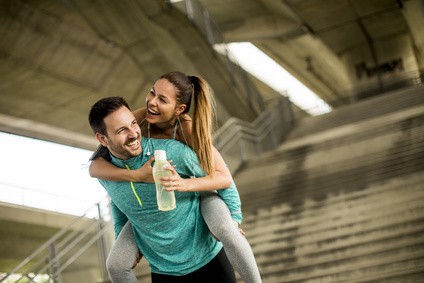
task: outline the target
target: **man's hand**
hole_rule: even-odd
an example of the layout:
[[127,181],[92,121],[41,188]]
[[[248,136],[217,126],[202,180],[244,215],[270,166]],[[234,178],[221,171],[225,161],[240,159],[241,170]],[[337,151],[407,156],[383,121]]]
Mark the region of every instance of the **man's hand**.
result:
[[241,227],[240,229],[239,223],[234,220],[233,221],[233,222],[239,231],[244,237],[245,235],[245,233]]
[[153,156],[141,167],[139,169],[133,170],[136,172],[137,176],[137,178],[136,178],[138,182],[153,183],[154,183],[153,175],[152,170],[153,170],[152,163],[154,160],[154,156]]
[[136,259],[131,268],[134,269],[138,264],[142,257],[142,253],[139,251],[138,251]]

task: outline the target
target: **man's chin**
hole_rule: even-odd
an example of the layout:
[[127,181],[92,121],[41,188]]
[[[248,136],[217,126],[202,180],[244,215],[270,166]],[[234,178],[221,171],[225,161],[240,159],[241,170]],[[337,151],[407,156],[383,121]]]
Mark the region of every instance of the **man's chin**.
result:
[[[138,156],[142,153],[142,151],[141,147],[135,150],[130,150],[128,149],[124,151],[122,151],[120,156],[123,156],[119,159],[127,159]],[[117,156],[119,158],[118,156],[120,155],[114,155]],[[123,158],[124,157],[126,158]]]
[[140,155],[142,153],[142,149],[141,147],[137,148],[139,149],[133,150],[128,151],[131,156],[134,157]]

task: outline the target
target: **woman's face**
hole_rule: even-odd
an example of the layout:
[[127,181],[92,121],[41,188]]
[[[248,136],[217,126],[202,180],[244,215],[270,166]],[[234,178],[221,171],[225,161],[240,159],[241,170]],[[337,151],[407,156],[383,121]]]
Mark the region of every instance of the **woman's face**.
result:
[[170,122],[173,119],[178,115],[181,114],[185,107],[185,105],[177,105],[177,88],[171,83],[166,79],[159,79],[153,86],[146,98],[146,104],[147,110],[146,119],[149,123],[153,124]]

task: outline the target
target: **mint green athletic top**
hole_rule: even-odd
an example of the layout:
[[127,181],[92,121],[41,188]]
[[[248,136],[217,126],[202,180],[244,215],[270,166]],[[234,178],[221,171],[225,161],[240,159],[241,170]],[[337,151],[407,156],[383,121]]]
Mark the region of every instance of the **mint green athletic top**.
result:
[[[149,263],[152,272],[157,273],[178,276],[190,273],[202,267],[212,260],[222,248],[222,244],[214,239],[208,229],[200,213],[198,192],[181,192],[175,191],[176,203],[176,209],[169,211],[159,211],[157,205],[155,183],[137,183],[108,181],[99,179],[99,181],[107,191],[111,199],[111,211],[114,222],[115,237],[118,235],[127,221],[131,222],[136,241],[140,250]],[[143,137],[142,142],[143,149],[149,146],[156,150],[161,149],[166,151],[168,160],[173,160],[173,164],[177,165],[176,170],[182,178],[198,177],[205,176],[200,167],[196,155],[192,149],[179,141],[167,139],[150,139]],[[237,221],[241,221],[240,201],[235,184],[230,188],[217,191],[226,198],[225,202],[229,208],[233,218]],[[112,163],[122,168],[137,169],[147,162],[151,156],[147,156],[144,149],[142,154],[127,160],[120,160],[112,155]]]

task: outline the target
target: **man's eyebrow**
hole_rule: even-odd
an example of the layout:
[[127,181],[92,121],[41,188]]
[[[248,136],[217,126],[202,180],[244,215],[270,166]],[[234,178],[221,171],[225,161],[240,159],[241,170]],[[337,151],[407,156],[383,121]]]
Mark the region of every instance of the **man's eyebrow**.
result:
[[121,126],[123,127],[119,127],[119,128],[115,130],[115,133],[118,133],[120,130],[125,129],[125,126]]

